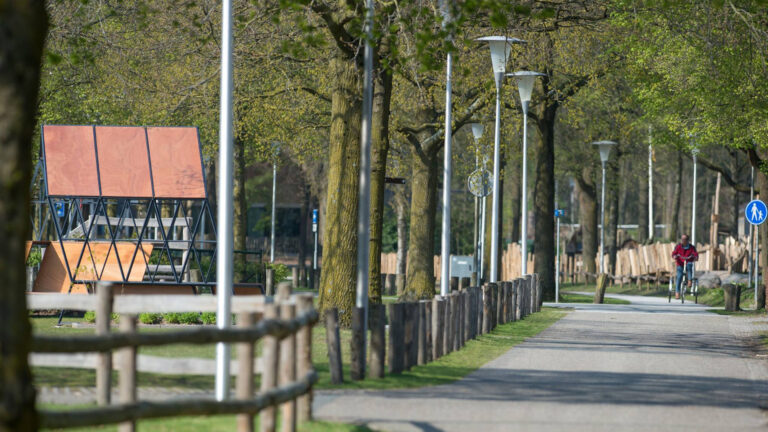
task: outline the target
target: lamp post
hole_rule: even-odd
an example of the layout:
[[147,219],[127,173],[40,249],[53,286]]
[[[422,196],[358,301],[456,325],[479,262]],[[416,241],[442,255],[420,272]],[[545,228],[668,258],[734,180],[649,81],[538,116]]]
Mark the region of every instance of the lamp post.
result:
[[512,44],[521,44],[526,42],[519,39],[502,36],[490,36],[477,39],[476,41],[487,42],[490,48],[492,64],[496,88],[495,132],[494,149],[493,186],[491,223],[491,243],[490,282],[495,283],[498,279],[498,226],[499,224],[498,211],[500,204],[499,188],[500,184],[500,116],[501,110],[500,97],[500,93],[506,68],[506,63],[510,53]]
[[599,141],[592,144],[598,147],[601,161],[602,171],[601,202],[601,228],[600,251],[599,264],[600,262],[600,273],[605,273],[604,252],[605,215],[605,174],[606,170],[605,167],[610,155],[611,148],[618,143],[611,141]]
[[273,172],[271,217],[270,240],[270,263],[274,263],[275,255],[276,220],[276,185],[277,165],[277,161],[279,154],[279,143],[276,142],[272,143],[273,157]]
[[691,242],[695,247],[696,241],[696,199],[697,167],[697,156],[699,152],[698,148],[693,148],[691,152],[693,161],[693,176],[692,193],[692,197],[691,236]]
[[[233,136],[232,91],[233,72],[232,67],[232,5],[230,0],[224,0],[222,4],[221,74],[219,144],[219,190],[218,222],[217,281],[217,327],[223,330],[231,326],[231,299],[233,284],[233,198],[232,194],[233,184]],[[216,346],[216,359],[215,394],[216,400],[221,401],[229,398],[230,362],[229,344],[218,342]]]
[[[443,176],[443,200],[442,223],[441,264],[440,291],[442,296],[448,296],[450,288],[450,246],[451,224],[451,201],[450,203],[452,169],[451,165],[452,159],[451,149],[452,139],[452,122],[451,118],[452,110],[452,92],[451,88],[452,74],[452,54],[450,49],[447,54],[446,70],[445,121],[444,163]],[[443,18],[442,26],[444,30],[450,24],[451,18],[451,13],[449,0],[440,0],[440,7]],[[451,42],[451,36],[449,36],[447,41]]]
[[546,75],[542,73],[529,71],[518,71],[507,76],[514,76],[517,80],[523,115],[523,149],[522,153],[523,157],[522,174],[521,209],[521,276],[527,275],[527,118],[528,110],[534,83],[537,77]]
[[654,237],[655,232],[654,228],[653,207],[653,164],[652,131],[652,126],[649,125],[648,130],[648,213],[649,217],[648,232],[648,238],[652,240]]
[[[479,217],[475,224],[475,250],[474,269],[478,274],[477,279],[479,282],[482,278],[482,263],[484,251],[484,235],[486,210],[485,212],[486,197],[479,198],[475,196],[475,208],[481,207],[479,211],[476,211],[476,217],[479,212]],[[471,123],[470,125],[475,142],[476,150],[476,169],[479,169],[479,156],[478,158],[479,143],[484,131],[484,125],[480,123]],[[485,169],[486,165],[486,156],[483,151],[483,164],[482,168]],[[480,225],[478,230],[478,225]]]

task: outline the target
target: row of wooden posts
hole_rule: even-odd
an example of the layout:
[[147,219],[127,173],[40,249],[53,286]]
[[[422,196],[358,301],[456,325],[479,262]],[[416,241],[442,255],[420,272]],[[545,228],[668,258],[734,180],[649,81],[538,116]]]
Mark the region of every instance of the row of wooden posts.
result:
[[[99,352],[96,370],[98,408],[81,410],[40,412],[42,426],[52,428],[82,427],[120,423],[119,431],[134,431],[137,419],[198,415],[237,414],[238,431],[253,431],[253,415],[259,413],[260,431],[275,431],[278,406],[282,420],[281,431],[295,431],[297,422],[311,420],[311,387],[317,380],[311,357],[311,331],[318,318],[311,294],[290,296],[290,284],[279,284],[277,297],[253,296],[235,296],[232,300],[232,311],[237,317],[237,327],[229,329],[203,327],[191,330],[145,333],[136,332],[137,315],[142,312],[157,312],[216,311],[216,298],[212,296],[181,296],[129,295],[113,297],[113,289],[107,282],[97,286],[97,296],[69,296],[62,294],[28,295],[29,309],[96,310],[96,335],[60,336],[33,335],[32,353],[68,353]],[[237,346],[236,398],[222,401],[203,398],[151,402],[137,400],[136,351],[139,346],[154,346],[172,344],[209,344],[218,342],[233,343]],[[261,389],[254,395],[254,344],[262,340],[261,358]],[[113,352],[116,351],[115,367],[118,371],[118,404],[110,404]],[[119,333],[109,332],[112,312],[119,313]]]
[[[416,302],[400,302],[387,305],[372,305],[369,312],[370,344],[369,363],[366,368],[363,346],[361,309],[355,309],[352,318],[351,358],[350,377],[354,380],[364,379],[366,370],[371,378],[384,378],[385,372],[397,374],[409,369],[413,366],[426,364],[463,347],[466,342],[491,331],[498,325],[522,319],[530,314],[540,310],[542,299],[538,278],[535,274],[513,280],[453,291],[450,295]],[[331,382],[337,384],[343,382],[338,316],[336,308],[326,311],[325,320]]]

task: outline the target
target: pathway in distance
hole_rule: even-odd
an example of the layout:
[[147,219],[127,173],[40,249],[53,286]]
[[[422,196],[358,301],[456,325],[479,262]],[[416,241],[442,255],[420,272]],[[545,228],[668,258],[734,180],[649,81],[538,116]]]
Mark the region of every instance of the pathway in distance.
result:
[[452,384],[410,390],[319,392],[315,398],[316,418],[362,423],[383,431],[639,431],[643,430],[680,431],[767,430],[768,420],[765,409],[768,398],[768,359],[755,357],[731,328],[732,318],[707,312],[705,307],[693,304],[667,303],[667,299],[620,296],[631,301],[630,305],[572,304],[574,311],[537,336],[519,345],[465,378]]

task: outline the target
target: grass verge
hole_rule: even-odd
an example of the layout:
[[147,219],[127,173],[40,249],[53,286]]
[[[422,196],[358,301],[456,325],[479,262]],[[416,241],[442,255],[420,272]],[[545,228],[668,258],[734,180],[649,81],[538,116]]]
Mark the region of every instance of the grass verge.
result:
[[[593,297],[581,294],[569,293],[561,293],[560,297],[562,302],[567,303],[593,303]],[[604,297],[604,304],[630,304],[631,302],[626,300],[607,297]]]

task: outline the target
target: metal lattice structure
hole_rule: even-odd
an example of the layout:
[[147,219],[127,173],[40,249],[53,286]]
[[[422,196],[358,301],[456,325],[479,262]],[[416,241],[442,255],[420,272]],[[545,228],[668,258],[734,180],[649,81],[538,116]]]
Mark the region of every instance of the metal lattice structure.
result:
[[86,292],[88,286],[103,280],[134,286],[194,287],[215,285],[216,234],[213,213],[207,198],[201,150],[197,127],[141,127],[44,125],[42,129],[41,161],[36,170],[39,191],[35,229],[35,240],[41,240],[50,222],[54,232],[54,241],[41,243],[47,246],[34,291]]

